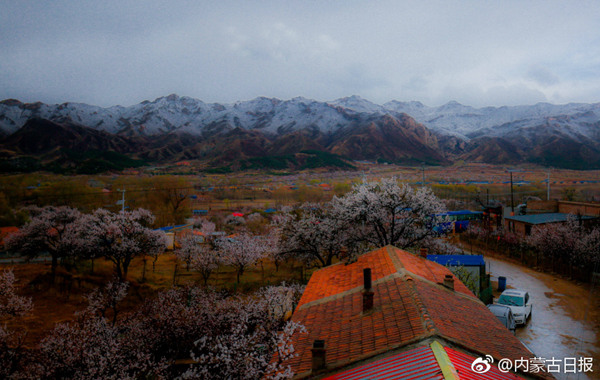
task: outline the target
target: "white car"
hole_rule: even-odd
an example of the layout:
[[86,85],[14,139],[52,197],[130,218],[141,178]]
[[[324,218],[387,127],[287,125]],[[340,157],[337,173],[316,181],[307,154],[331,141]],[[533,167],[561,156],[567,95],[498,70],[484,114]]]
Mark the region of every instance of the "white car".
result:
[[515,321],[518,324],[526,324],[532,313],[532,304],[528,293],[520,290],[510,289],[503,292],[498,299],[497,304],[504,305],[510,308]]
[[516,327],[516,323],[514,317],[513,317],[511,308],[507,306],[496,304],[487,305],[488,309],[495,315],[502,324],[514,334]]

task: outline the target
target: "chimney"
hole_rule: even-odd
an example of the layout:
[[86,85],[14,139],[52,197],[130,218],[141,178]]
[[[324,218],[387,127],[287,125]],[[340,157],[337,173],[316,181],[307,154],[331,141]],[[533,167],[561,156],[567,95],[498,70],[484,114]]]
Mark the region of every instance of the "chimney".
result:
[[314,340],[313,346],[311,350],[312,354],[312,371],[315,372],[326,368],[326,355],[325,340]]
[[445,275],[444,281],[443,284],[445,287],[451,290],[454,290],[454,279],[452,275]]
[[426,248],[420,248],[420,256],[424,258],[427,258],[428,249]]
[[373,308],[373,303],[374,293],[372,290],[372,283],[371,268],[364,268],[363,271],[364,282],[363,299],[363,312],[367,312]]

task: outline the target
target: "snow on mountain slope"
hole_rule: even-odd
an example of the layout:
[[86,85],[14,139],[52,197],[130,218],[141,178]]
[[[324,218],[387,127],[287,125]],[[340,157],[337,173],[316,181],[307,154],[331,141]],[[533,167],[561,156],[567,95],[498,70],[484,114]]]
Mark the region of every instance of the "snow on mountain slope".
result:
[[486,136],[502,136],[516,128],[522,128],[542,125],[549,121],[555,120],[586,136],[594,132],[589,130],[589,125],[600,122],[600,103],[590,104],[580,104],[574,103],[563,105],[554,105],[542,102],[532,106],[519,106],[487,107],[478,109],[460,104],[456,102],[450,102],[439,107],[428,107],[418,103],[405,103],[393,101],[383,104],[385,108],[390,111],[407,113],[427,127],[441,134],[457,136],[467,140],[473,137]]
[[143,134],[154,135],[178,130],[200,135],[204,127],[213,123],[226,123],[233,128],[258,129],[271,133],[282,133],[309,127],[317,128],[326,133],[333,131],[353,120],[352,112],[324,103],[299,97],[285,101],[261,97],[248,101],[225,105],[219,104],[207,104],[199,100],[174,95],[159,98],[152,102],[146,101],[130,107],[115,107],[105,108],[75,103],[66,103],[59,105],[48,105],[40,103],[25,104],[15,100],[7,100],[0,102],[0,129],[7,134],[15,132],[31,118],[37,117],[55,121],[69,121],[113,133],[117,133],[126,128],[134,128]]
[[198,135],[236,128],[261,131],[270,134],[279,135],[308,128],[318,130],[324,133],[332,133],[369,114],[390,114],[397,117],[404,112],[440,135],[454,136],[467,141],[484,136],[493,137],[513,136],[531,133],[547,133],[567,135],[576,140],[589,139],[600,141],[600,103],[555,105],[544,103],[528,106],[472,108],[453,101],[439,107],[428,107],[419,102],[406,102],[392,101],[380,106],[356,95],[327,102],[321,102],[300,97],[287,100],[261,97],[248,101],[242,101],[231,104],[210,104],[188,97],[180,97],[174,94],[151,101],[146,101],[130,107],[117,106],[106,108],[77,103],[66,103],[58,105],[48,105],[41,103],[24,104],[16,100],[5,100],[0,103],[0,129],[5,134],[14,133],[31,118],[38,117],[58,122],[68,121],[113,133],[153,135],[175,131],[180,131]]
[[351,95],[353,96],[341,98],[328,103],[330,104],[348,109],[360,113],[377,113],[384,114],[388,112],[384,107],[371,102],[356,95]]

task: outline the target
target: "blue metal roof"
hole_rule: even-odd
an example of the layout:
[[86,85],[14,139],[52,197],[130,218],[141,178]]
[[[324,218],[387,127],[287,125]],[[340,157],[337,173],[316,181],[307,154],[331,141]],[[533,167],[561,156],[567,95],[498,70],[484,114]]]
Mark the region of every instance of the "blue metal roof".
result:
[[429,260],[445,266],[477,266],[486,265],[482,255],[427,255],[427,259]]
[[154,230],[169,231],[175,229],[179,229],[185,227],[191,226],[191,224],[184,224],[180,225],[170,226],[161,227]]
[[444,213],[436,214],[437,215],[442,215],[440,216],[449,215],[476,215],[483,214],[483,212],[481,211],[461,210],[457,211],[449,211]]
[[569,217],[573,217],[577,218],[581,217],[581,219],[585,220],[594,219],[597,217],[589,216],[575,216],[571,214],[561,213],[544,213],[540,214],[534,214],[514,216],[506,216],[505,219],[510,220],[517,221],[533,225],[551,223],[562,222],[566,222]]

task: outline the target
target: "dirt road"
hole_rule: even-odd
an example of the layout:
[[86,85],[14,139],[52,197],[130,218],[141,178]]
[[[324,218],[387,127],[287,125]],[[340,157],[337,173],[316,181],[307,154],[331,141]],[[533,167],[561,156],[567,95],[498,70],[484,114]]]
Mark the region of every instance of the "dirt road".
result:
[[[600,379],[600,303],[598,299],[600,292],[600,286],[580,285],[573,282],[535,271],[525,267],[485,256],[486,263],[492,276],[492,280],[497,280],[498,276],[506,276],[508,288],[516,288],[528,291],[533,300],[533,310],[531,319],[526,326],[519,327],[516,332],[516,336],[534,352],[535,356],[548,359],[554,358],[562,361],[566,358],[593,358],[593,373],[554,373],[558,379]],[[561,372],[564,372],[564,366],[561,365]]]

